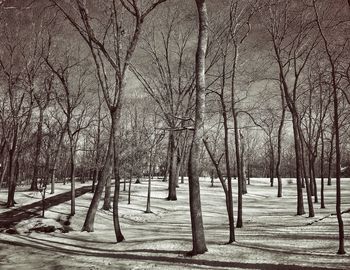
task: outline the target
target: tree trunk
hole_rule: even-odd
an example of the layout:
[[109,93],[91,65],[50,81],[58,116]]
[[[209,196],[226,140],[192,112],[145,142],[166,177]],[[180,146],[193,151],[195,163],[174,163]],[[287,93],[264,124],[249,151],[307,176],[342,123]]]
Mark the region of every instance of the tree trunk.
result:
[[[128,204],[131,204],[131,192],[132,178],[132,173],[130,176],[128,188]],[[137,178],[136,183],[138,179],[139,178]]]
[[176,191],[176,187],[178,179],[177,168],[177,152],[176,139],[173,131],[170,131],[170,139],[169,137],[170,143],[170,166],[169,170],[170,174],[169,173],[168,190],[168,195],[167,200],[177,200]]
[[295,157],[296,165],[296,173],[297,193],[297,215],[301,215],[305,214],[303,199],[302,182],[302,178],[301,180],[302,174],[302,162],[301,157],[302,157],[300,152],[301,150],[300,145],[299,128],[299,122],[297,118],[298,116],[292,114],[293,129],[294,139]]
[[223,94],[223,90],[222,89],[221,101],[222,111],[224,126],[224,132],[225,160],[227,179],[227,191],[225,195],[226,195],[226,204],[229,222],[229,239],[228,243],[231,243],[235,241],[234,219],[233,206],[232,185],[232,180],[230,163],[229,146],[228,120],[226,109],[226,106]]
[[42,134],[43,116],[44,112],[42,108],[39,108],[39,119],[37,133],[36,149],[35,150],[34,161],[33,176],[30,190],[33,191],[37,191],[38,189],[37,183],[39,166],[39,162],[41,149],[42,141]]
[[196,0],[199,22],[199,27],[198,42],[196,56],[196,102],[195,115],[194,132],[190,152],[188,172],[189,180],[189,192],[190,210],[192,233],[192,241],[193,247],[190,255],[204,254],[207,250],[204,231],[202,214],[200,193],[199,174],[200,144],[203,138],[204,128],[206,84],[205,79],[205,57],[207,48],[208,34],[208,15],[205,0]]
[[115,107],[110,108],[111,122],[111,127],[108,146],[106,157],[103,168],[102,168],[100,177],[96,187],[96,189],[91,202],[89,208],[82,230],[83,231],[92,232],[94,229],[94,221],[99,202],[103,192],[103,190],[107,180],[107,177],[109,177],[111,169],[113,156],[113,149],[114,139],[116,127],[119,121],[119,116],[117,115],[117,111]]
[[332,173],[332,167],[334,144],[334,134],[335,136],[334,128],[332,128],[332,131],[330,145],[330,150],[328,158],[328,179],[327,184],[329,187],[332,183],[331,181]]
[[241,153],[240,155],[241,161],[240,165],[241,171],[242,182],[241,180],[242,186],[242,194],[246,194],[247,192],[246,180],[246,176],[245,169],[246,171],[245,164],[245,144],[243,135],[240,131],[240,141]]
[[306,188],[307,196],[308,207],[309,217],[314,217],[314,211],[312,198],[311,189],[311,185],[312,185],[311,181],[311,177],[308,177],[306,172],[305,159],[305,154],[303,141],[302,137],[303,135],[300,126],[298,131],[300,140],[300,145],[302,161],[302,170],[305,180],[305,184]]
[[105,186],[105,190],[104,203],[102,209],[107,211],[111,209],[111,172],[110,172],[108,177],[107,178]]
[[120,186],[120,182],[119,161],[119,154],[117,150],[117,146],[119,141],[118,139],[114,137],[113,142],[113,164],[115,181],[115,185],[113,203],[113,221],[115,234],[117,242],[121,242],[125,239],[121,231],[121,229],[119,221],[119,206]]
[[0,190],[1,190],[6,174],[7,176],[7,171],[9,162],[5,160],[7,159],[5,157],[2,164],[2,171],[0,179]]
[[241,166],[240,152],[239,139],[239,134],[237,117],[236,112],[234,107],[231,109],[233,110],[234,128],[235,145],[236,163],[237,169],[236,167],[237,172],[238,184],[238,192],[237,209],[238,207],[237,214],[237,220],[236,227],[238,228],[242,228],[243,226],[243,219],[242,215],[243,215],[242,211],[243,197],[242,199],[243,192],[242,187],[243,189],[243,181],[241,173],[242,173]]
[[324,191],[324,149],[324,132],[322,128],[321,131],[321,150],[320,165],[321,183],[321,207],[322,209],[325,208]]
[[164,177],[162,181],[165,182],[167,181],[167,179],[170,169],[170,151],[171,143],[170,132],[169,135],[167,150],[166,161],[165,168]]
[[[74,154],[75,150],[73,149],[71,149],[71,161],[70,172],[71,190],[71,216],[74,216],[75,214],[75,163],[74,159],[75,153]],[[70,146],[73,147],[75,146]]]
[[281,99],[282,113],[280,122],[278,130],[277,145],[277,152],[276,171],[276,175],[278,183],[278,188],[277,197],[282,197],[282,181],[280,171],[281,158],[282,144],[282,135],[285,117],[286,108],[285,107],[285,100],[283,92],[283,89],[281,89]]
[[[274,172],[275,168],[274,161],[274,152],[273,145],[271,137],[269,140],[270,148],[269,153],[270,151],[270,166],[269,170],[270,178],[270,186],[273,187],[274,185]],[[272,136],[271,133],[270,136]]]
[[316,179],[315,172],[315,157],[312,157],[311,160],[311,165],[310,163],[311,168],[310,170],[311,174],[311,178],[314,194],[314,202],[317,203],[318,203],[318,192]]
[[55,175],[58,158],[60,153],[61,147],[66,129],[66,125],[61,132],[58,143],[57,142],[57,147],[54,154],[53,163],[50,171],[50,175],[51,189],[50,194],[54,194],[55,190]]
[[[226,208],[228,216],[229,224],[229,243],[231,243],[235,241],[234,220],[233,207],[232,192],[232,185],[230,190],[231,190],[231,195],[229,195],[229,187],[228,185],[226,186],[225,180],[222,173],[220,169],[219,163],[215,161],[215,159],[212,153],[209,148],[208,143],[204,140],[203,140],[206,149],[215,168],[220,181],[224,191],[225,195]],[[232,178],[229,173],[228,176],[228,180],[229,178],[233,179]],[[226,150],[225,152],[225,158],[226,156]],[[231,180],[231,185],[233,184]],[[229,181],[226,183],[229,184]],[[227,163],[226,161],[226,165],[227,167]]]
[[15,171],[15,165],[17,142],[18,128],[17,124],[15,124],[13,137],[12,138],[12,144],[11,148],[9,152],[9,163],[8,161],[9,167],[9,171],[8,176],[9,174],[8,183],[8,194],[7,207],[9,208],[14,206],[15,202],[14,198],[16,186]]
[[149,158],[149,162],[148,185],[147,197],[146,208],[145,213],[151,213],[151,202],[150,204],[151,196],[151,189],[152,171],[153,159],[152,155],[153,149],[153,145],[150,150]]

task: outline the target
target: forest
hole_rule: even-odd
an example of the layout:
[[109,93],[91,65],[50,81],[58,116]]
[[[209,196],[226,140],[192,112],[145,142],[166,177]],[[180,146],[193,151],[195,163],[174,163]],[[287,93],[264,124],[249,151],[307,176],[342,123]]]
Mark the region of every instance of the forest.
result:
[[1,0],[0,8],[0,269],[165,269],[350,269],[350,202],[350,1],[341,0],[66,0]]

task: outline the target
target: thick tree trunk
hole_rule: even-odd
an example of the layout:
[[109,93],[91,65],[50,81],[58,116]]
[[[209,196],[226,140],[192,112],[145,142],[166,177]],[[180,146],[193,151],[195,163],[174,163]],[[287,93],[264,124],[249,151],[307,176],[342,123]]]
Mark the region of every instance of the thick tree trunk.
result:
[[204,128],[205,106],[205,90],[206,86],[205,77],[205,57],[207,48],[208,34],[208,18],[205,0],[196,0],[199,20],[199,29],[198,42],[196,56],[196,99],[195,120],[193,137],[190,152],[188,172],[189,180],[189,192],[190,210],[192,233],[192,241],[193,247],[190,255],[195,255],[205,253],[207,250],[205,238],[202,214],[200,193],[199,174],[200,144],[203,138]]
[[110,172],[108,177],[107,178],[105,186],[105,192],[104,201],[102,209],[107,210],[107,211],[111,209],[111,172]]

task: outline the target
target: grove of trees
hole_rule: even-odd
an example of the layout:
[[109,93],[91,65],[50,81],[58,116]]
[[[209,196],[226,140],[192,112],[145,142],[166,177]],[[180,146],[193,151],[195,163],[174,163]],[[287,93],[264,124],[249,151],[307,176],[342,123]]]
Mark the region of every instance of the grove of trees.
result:
[[[339,254],[345,254],[341,198],[343,178],[349,176],[350,156],[350,2],[343,0],[221,0],[114,0],[100,1],[74,0],[24,1],[8,0],[0,3],[0,188],[8,191],[7,208],[16,205],[16,187],[24,185],[34,191],[55,193],[55,181],[71,184],[71,215],[75,215],[75,182],[90,180],[93,195],[82,230],[92,233],[100,200],[104,197],[103,209],[112,209],[116,242],[124,241],[118,207],[121,190],[128,193],[128,202],[132,203],[131,188],[140,181],[148,181],[146,213],[151,213],[152,178],[157,176],[168,182],[168,200],[177,201],[176,191],[188,180],[193,248],[190,255],[202,254],[207,251],[201,205],[200,176],[212,177],[212,186],[219,182],[224,191],[228,225],[228,244],[236,241],[235,228],[244,228],[244,195],[249,192],[250,177],[268,177],[267,186],[277,185],[276,196],[283,200],[282,178],[295,178],[296,199],[295,214],[313,217],[319,208],[327,208],[324,190],[326,185],[336,185],[336,210],[339,232]],[[237,181],[237,206],[234,201],[233,181]],[[316,177],[321,179],[321,186],[317,185]]]

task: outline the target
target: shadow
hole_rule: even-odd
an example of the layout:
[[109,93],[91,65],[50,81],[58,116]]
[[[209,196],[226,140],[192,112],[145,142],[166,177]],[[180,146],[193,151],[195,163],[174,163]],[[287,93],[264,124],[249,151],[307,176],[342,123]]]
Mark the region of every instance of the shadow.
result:
[[267,246],[259,245],[261,246],[255,245],[241,243],[237,243],[237,241],[234,245],[247,248],[252,249],[263,251],[278,253],[289,255],[294,254],[292,255],[314,256],[318,256],[330,258],[334,258],[335,256],[336,255],[326,254],[316,253],[301,251],[286,250],[274,248]]
[[150,250],[145,249],[122,251],[117,252],[112,250],[107,252],[95,252],[92,248],[81,250],[73,250],[70,248],[59,247],[51,245],[46,242],[41,242],[23,237],[18,237],[32,243],[22,243],[6,240],[0,240],[0,243],[23,247],[29,247],[41,250],[59,252],[68,255],[86,256],[104,258],[118,259],[134,261],[147,261],[172,264],[183,265],[204,266],[214,268],[233,268],[248,269],[271,270],[322,270],[329,269],[326,267],[303,266],[283,264],[261,263],[249,263],[229,261],[221,261],[201,259],[198,257],[184,257],[182,251],[180,255],[177,251],[171,251],[181,256],[177,257],[171,257],[155,255],[145,255],[131,254],[135,252],[164,253],[169,253],[168,251]]
[[[8,228],[13,226],[20,222],[20,221],[29,219],[35,217],[41,216],[41,212],[43,207],[43,202],[40,200],[33,203],[26,205],[4,212],[0,214],[0,228]],[[46,198],[44,205],[45,210],[53,206],[55,206],[70,200],[71,196],[70,191],[63,193]],[[84,186],[76,189],[76,198],[90,191],[91,187],[89,186]]]

